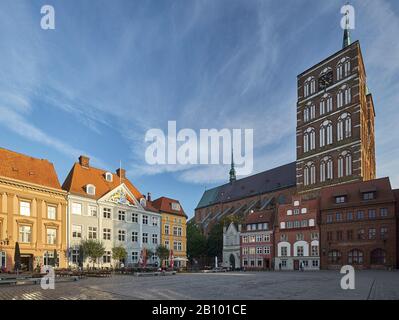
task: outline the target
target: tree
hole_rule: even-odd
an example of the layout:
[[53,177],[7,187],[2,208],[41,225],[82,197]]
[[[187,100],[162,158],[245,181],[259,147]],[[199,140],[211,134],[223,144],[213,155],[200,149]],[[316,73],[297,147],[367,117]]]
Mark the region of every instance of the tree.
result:
[[127,257],[127,253],[126,249],[122,246],[117,246],[113,248],[112,249],[112,258],[115,260],[119,261],[118,264],[119,265],[120,265],[120,261],[126,258]]
[[17,272],[17,275],[21,267],[21,258],[20,251],[19,242],[16,242],[15,248],[14,259],[14,264],[15,262],[14,268]]
[[223,245],[223,224],[219,222],[219,223],[216,224],[212,226],[207,240],[207,253],[208,257],[222,257]]
[[191,221],[187,223],[187,253],[191,260],[193,258],[198,258],[207,254],[207,242],[206,238],[201,232],[198,226],[194,221]]
[[159,257],[161,266],[162,266],[163,261],[168,259],[170,254],[170,250],[166,247],[162,245],[159,245],[156,250],[156,255]]
[[92,262],[94,268],[94,263],[105,254],[105,248],[102,242],[97,240],[89,239],[88,240],[84,240],[81,242],[80,249],[83,255],[84,260],[87,256]]
[[208,257],[212,258],[216,256],[222,259],[223,247],[223,227],[228,227],[231,223],[235,223],[237,226],[243,222],[244,217],[237,215],[231,215],[223,218],[216,224],[211,227],[210,233],[207,240],[207,253]]

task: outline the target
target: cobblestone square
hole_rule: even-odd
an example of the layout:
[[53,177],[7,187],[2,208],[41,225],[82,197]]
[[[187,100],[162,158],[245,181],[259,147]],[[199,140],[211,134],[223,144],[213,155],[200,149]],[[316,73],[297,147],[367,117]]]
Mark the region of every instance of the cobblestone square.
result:
[[54,290],[44,290],[38,285],[20,285],[14,286],[4,285],[0,287],[0,299],[19,300],[81,300],[131,300],[151,299],[162,300],[188,300],[192,299],[205,300],[217,300],[230,299],[234,300],[271,299],[285,300],[308,299],[357,299],[361,300],[374,299],[399,299],[399,272],[375,271],[356,271],[355,290],[342,290],[340,286],[341,274],[337,271],[320,271],[318,272],[264,272],[254,273],[248,272],[179,274],[174,276],[140,277],[125,275],[102,279],[94,278],[83,279],[75,282],[57,282]]

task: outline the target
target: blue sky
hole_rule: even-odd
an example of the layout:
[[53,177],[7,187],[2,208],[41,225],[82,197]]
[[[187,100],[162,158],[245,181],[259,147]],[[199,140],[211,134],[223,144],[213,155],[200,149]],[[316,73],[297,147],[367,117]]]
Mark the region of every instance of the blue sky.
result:
[[[121,161],[132,181],[142,193],[151,192],[156,197],[163,195],[179,199],[190,217],[205,189],[227,181],[229,167],[212,165],[151,167],[145,163],[145,132],[152,127],[166,130],[168,120],[176,120],[178,129],[191,128],[197,131],[202,128],[254,128],[254,174],[295,160],[295,133],[296,75],[341,48],[340,9],[345,1],[189,0],[130,1],[2,0],[0,5],[0,146],[37,157],[53,161],[61,183],[80,154],[90,155],[92,166],[115,170]],[[352,0],[356,12],[356,29],[352,33],[352,39],[361,41],[369,87],[373,94],[376,110],[377,176],[390,176],[393,187],[399,187],[398,103],[399,99],[399,3],[395,1]],[[46,4],[54,5],[56,15],[56,30],[43,31],[40,27],[40,7]]]

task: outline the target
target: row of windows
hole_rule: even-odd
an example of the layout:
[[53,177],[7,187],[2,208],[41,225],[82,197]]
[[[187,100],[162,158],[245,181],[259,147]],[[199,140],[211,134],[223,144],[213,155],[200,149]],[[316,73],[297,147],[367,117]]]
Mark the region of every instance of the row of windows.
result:
[[[319,233],[315,232],[312,232],[311,235],[311,240],[318,240],[319,238]],[[304,234],[302,233],[297,233],[296,235],[296,239],[297,241],[304,240]],[[280,237],[280,241],[288,241],[288,237],[287,234],[281,234]]]
[[[339,156],[337,162],[338,171],[337,176],[339,178],[352,175],[352,155],[347,151],[343,151]],[[330,156],[325,156],[320,162],[319,181],[323,182],[334,179],[334,169],[333,158]],[[306,186],[311,185],[316,183],[316,166],[314,162],[309,162],[305,165],[303,174],[304,178],[304,185]]]
[[242,250],[242,254],[245,255],[265,254],[270,254],[271,252],[271,248],[270,246],[267,246],[263,247],[243,247]]
[[259,223],[255,224],[249,224],[246,226],[246,230],[249,231],[264,230],[268,230],[268,223]]
[[[338,118],[337,127],[337,141],[339,142],[352,136],[352,122],[351,117],[349,113],[344,113]],[[319,134],[319,147],[321,148],[333,144],[333,124],[331,120],[326,120],[320,125]],[[316,149],[316,131],[314,127],[310,127],[305,130],[303,137],[303,149],[305,153]]]
[[[361,220],[365,218],[365,211],[363,210],[358,210],[355,215],[353,212],[348,212],[344,215],[343,213],[339,212],[338,212],[334,214],[328,214],[326,218],[326,222],[329,223],[347,221],[351,221],[355,219],[356,218],[357,220]],[[377,210],[375,209],[370,209],[367,211],[367,215],[369,219],[373,219],[377,218]],[[388,216],[388,209],[386,208],[380,208],[379,213],[379,217],[383,218]]]
[[[31,243],[32,241],[32,226],[23,225],[19,227],[19,236],[18,238],[20,243]],[[57,229],[51,228],[46,228],[46,243],[50,245],[55,245],[57,240]]]
[[[295,253],[294,251],[294,256],[303,257],[305,252],[304,247],[305,246],[297,246],[296,249]],[[318,245],[315,245],[311,246],[311,253],[310,251],[311,256],[319,256],[319,247]],[[280,256],[283,257],[287,257],[288,255],[288,247],[286,246],[282,246]]]
[[[78,203],[72,203],[71,210],[73,214],[78,215],[82,215],[82,204]],[[126,211],[122,210],[118,210],[117,216],[117,220],[122,221],[128,221],[127,218],[128,216]],[[88,207],[87,214],[88,216],[97,217],[98,215],[97,211],[97,207],[89,205]],[[112,215],[112,210],[109,208],[103,208],[103,218],[107,219],[111,219]],[[138,223],[139,219],[139,213],[130,213],[130,221],[133,222]],[[149,215],[142,215],[141,221],[143,225],[149,225]],[[159,222],[159,218],[152,215],[151,220],[151,224],[154,226],[158,226]]]
[[256,235],[246,236],[242,236],[242,242],[245,243],[265,242],[270,242],[271,237],[270,234],[266,234],[262,235]]
[[[381,227],[379,231],[379,237],[377,234],[377,229],[375,228],[369,228],[368,231],[366,229],[359,229],[357,230],[356,239],[359,240],[367,240],[365,239],[373,240],[377,239],[386,240],[388,237],[388,228],[386,227]],[[352,230],[347,230],[345,234],[342,230],[340,230],[335,232],[335,234],[331,231],[327,232],[327,241],[333,241],[354,240],[354,231]],[[344,239],[344,235],[346,235],[346,239]]]
[[[173,229],[173,236],[183,236],[183,229],[182,227],[174,226]],[[169,235],[170,233],[170,226],[168,225],[164,225],[164,233],[165,235]]]
[[[346,57],[339,62],[336,67],[336,77],[337,81],[339,81],[350,75],[351,71],[351,65],[350,58]],[[333,83],[332,75],[333,73],[331,68],[326,68],[321,72],[319,80],[319,90],[324,89],[328,85],[334,84]],[[313,77],[309,77],[304,83],[304,96],[305,98],[312,94],[316,93],[316,79]],[[325,78],[326,75],[331,77]]]
[[[310,261],[312,262],[312,267],[318,267],[319,265],[319,260],[314,260]],[[281,260],[281,267],[285,268],[286,266],[287,268],[287,260]],[[303,263],[303,265],[305,268],[309,266],[309,261],[305,260],[301,262]]]
[[[20,207],[20,215],[25,216],[31,216],[31,202],[25,201],[20,201],[19,205]],[[56,206],[47,205],[47,219],[56,220],[57,218],[57,210]]]
[[[362,250],[356,249],[352,249],[354,250],[349,251],[347,255],[347,264],[364,264],[364,254]],[[374,250],[370,254],[370,264],[382,265],[386,263],[386,251],[379,248]],[[331,264],[343,264],[341,251],[337,250],[332,250],[328,252],[328,262]]]
[[[72,238],[77,239],[82,239],[82,225],[72,225]],[[97,227],[88,226],[87,233],[88,234],[87,238],[90,239],[94,239],[94,240],[98,239],[98,231]],[[117,241],[126,241],[126,230],[118,229],[117,232]],[[103,228],[103,235],[102,240],[111,240],[112,236],[111,235],[111,229],[107,228]],[[131,234],[131,242],[138,242],[138,232],[134,230]],[[142,243],[148,243],[149,239],[149,233],[142,233]],[[158,234],[152,234],[151,240],[153,244],[158,244]]]
[[308,219],[310,220],[305,219],[303,220],[299,220],[283,222],[280,222],[280,229],[285,229],[300,228],[304,228],[311,227],[315,226],[315,220],[313,219]]
[[[337,108],[341,108],[346,105],[349,105],[352,101],[351,88],[347,87],[348,86],[343,86],[339,91],[336,96],[337,102]],[[322,116],[333,111],[333,98],[330,94],[326,94],[321,98],[319,105],[319,116]],[[316,106],[310,101],[305,107],[303,111],[303,121],[308,122],[316,118]]]

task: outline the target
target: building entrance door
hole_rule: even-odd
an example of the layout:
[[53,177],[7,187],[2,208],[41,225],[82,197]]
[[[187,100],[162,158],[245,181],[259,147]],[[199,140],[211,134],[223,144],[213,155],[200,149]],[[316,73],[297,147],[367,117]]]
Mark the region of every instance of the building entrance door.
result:
[[230,263],[232,270],[235,270],[236,267],[235,262],[235,258],[233,254],[231,254],[229,259],[230,261]]
[[299,270],[299,260],[294,260],[294,270]]
[[33,271],[33,255],[31,254],[21,254],[21,271]]
[[269,270],[270,268],[270,260],[266,258],[264,260],[264,269]]

